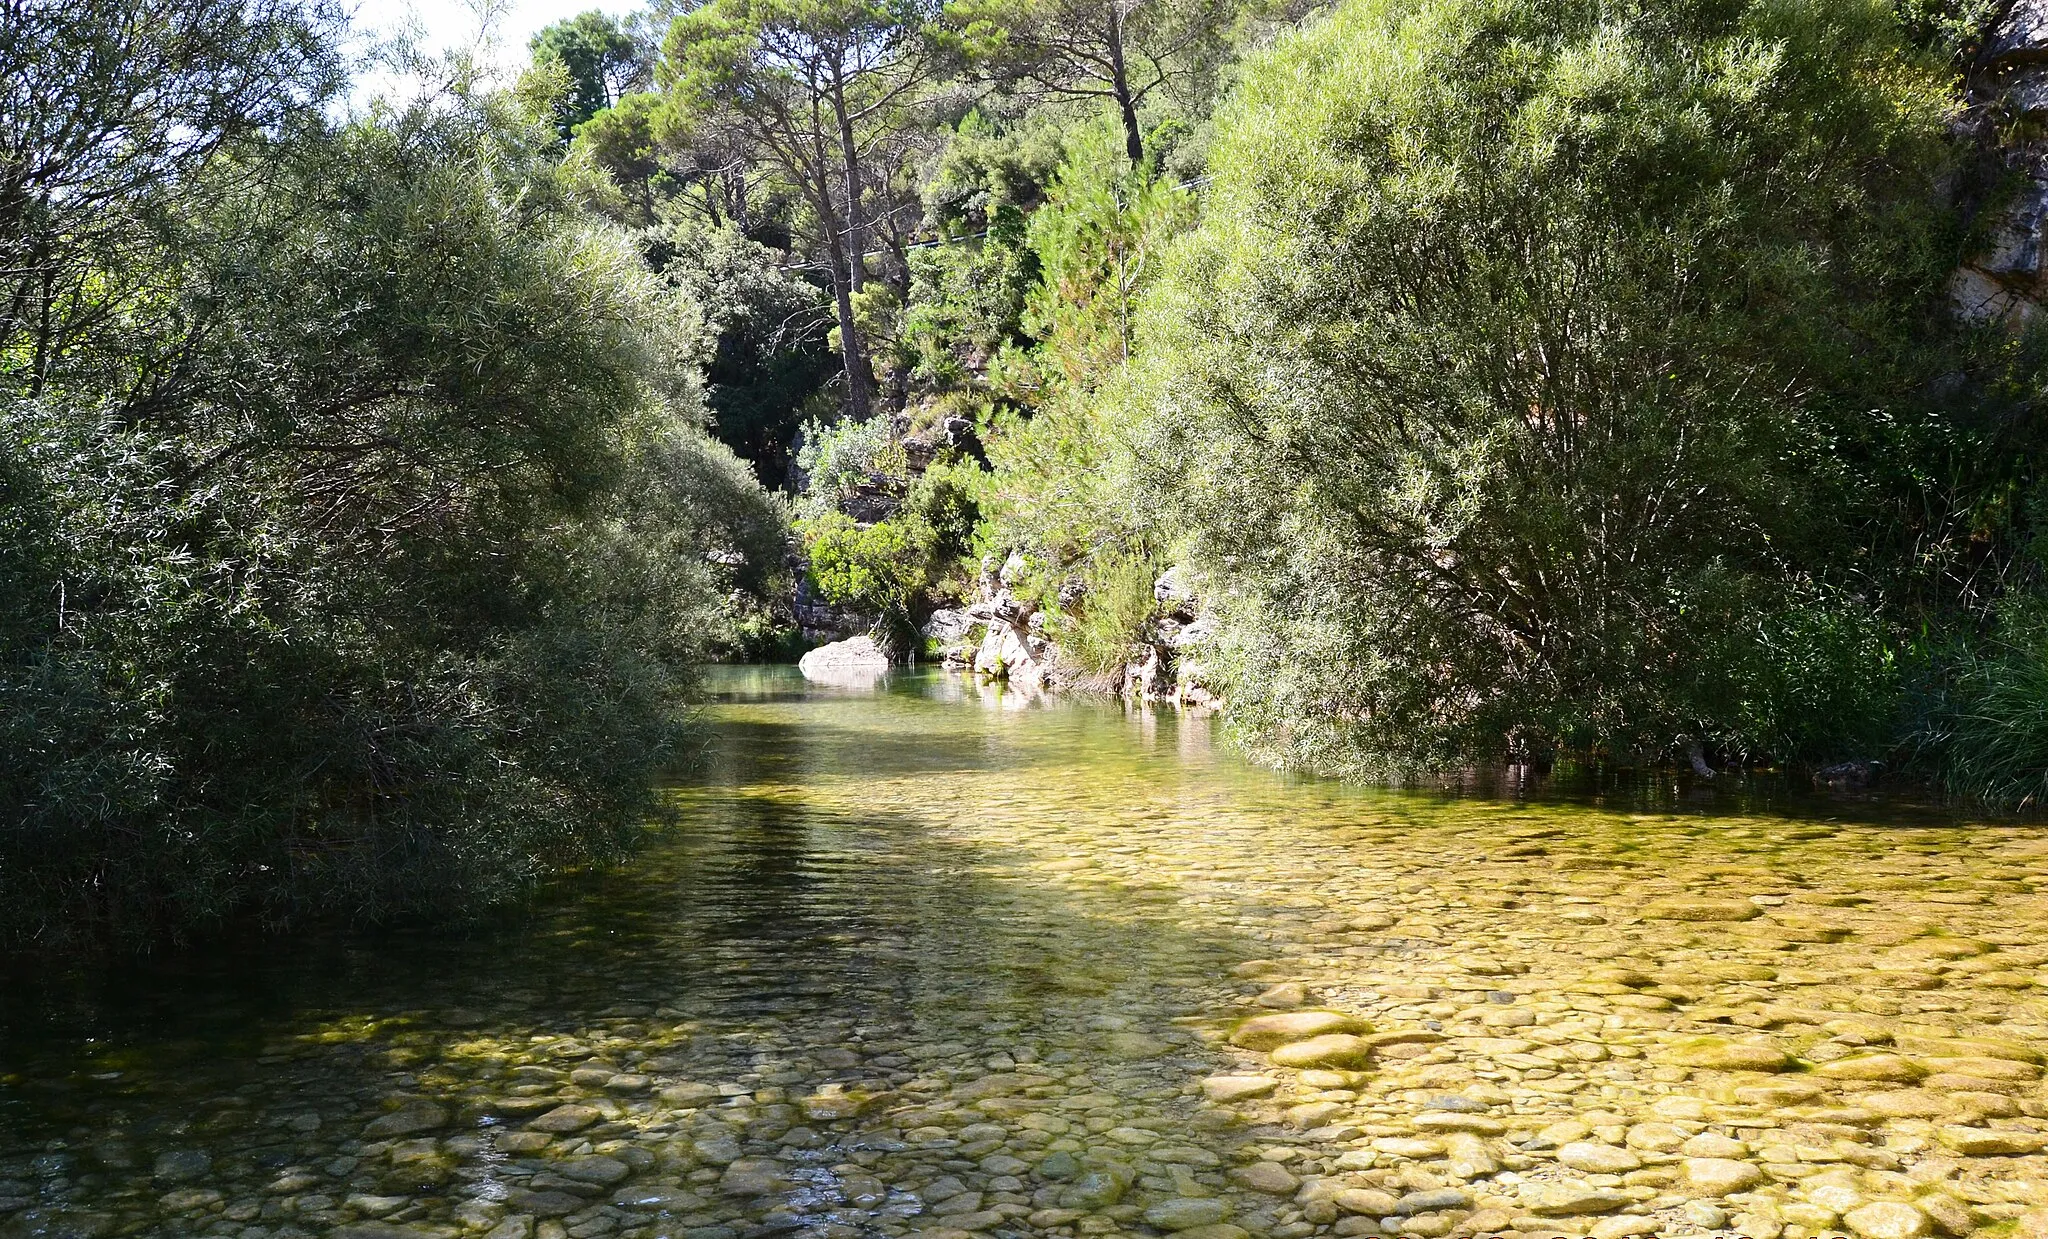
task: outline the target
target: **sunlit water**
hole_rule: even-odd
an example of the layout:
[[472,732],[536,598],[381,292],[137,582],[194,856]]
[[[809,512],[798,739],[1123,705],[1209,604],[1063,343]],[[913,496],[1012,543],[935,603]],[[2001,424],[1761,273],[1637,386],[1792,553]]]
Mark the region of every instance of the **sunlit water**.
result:
[[[513,923],[467,934],[270,945],[94,975],[10,978],[0,1000],[0,1235],[446,1236],[687,1236],[691,1239],[1155,1235],[1204,1239],[1411,1234],[1895,1235],[2048,1232],[2048,1102],[2039,1066],[2048,1042],[2048,836],[2033,828],[1837,821],[1841,804],[1745,815],[1687,801],[1533,802],[1347,789],[1244,767],[1205,718],[1008,696],[944,676],[902,676],[872,688],[809,688],[790,671],[722,671],[701,770],[676,790],[681,823],[617,874],[575,887]],[[1290,1010],[1336,1012],[1281,1029],[1239,1022]]]

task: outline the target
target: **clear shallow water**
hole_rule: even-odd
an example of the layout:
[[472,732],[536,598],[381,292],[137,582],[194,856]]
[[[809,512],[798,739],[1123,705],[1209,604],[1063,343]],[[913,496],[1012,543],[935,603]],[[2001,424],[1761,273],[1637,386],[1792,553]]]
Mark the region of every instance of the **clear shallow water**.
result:
[[[1244,768],[1197,718],[1006,696],[942,676],[900,677],[874,690],[811,688],[785,668],[720,671],[703,769],[675,790],[683,825],[628,866],[491,931],[250,949],[103,975],[10,979],[0,1003],[0,1235],[684,1236],[707,1239],[895,1234],[1305,1236],[1390,1233],[1827,1234],[1876,1205],[1911,1210],[1921,1231],[1991,1226],[2048,1200],[2048,1104],[2036,1063],[2048,1043],[2048,836],[2030,828],[1855,824],[1800,817],[1543,804],[1345,789]],[[1228,1041],[1242,1018],[1303,1006],[1370,1022],[1366,1041],[1306,1071]]]

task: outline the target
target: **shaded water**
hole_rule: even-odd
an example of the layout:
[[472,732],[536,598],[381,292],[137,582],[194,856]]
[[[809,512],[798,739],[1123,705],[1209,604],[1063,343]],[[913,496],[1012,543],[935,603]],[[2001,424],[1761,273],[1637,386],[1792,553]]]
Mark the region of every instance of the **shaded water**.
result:
[[[2048,836],[2024,827],[1951,828],[1472,799],[1345,789],[1248,770],[1212,740],[1208,719],[1006,697],[942,676],[902,677],[875,690],[808,688],[787,669],[724,671],[704,768],[676,791],[684,825],[619,872],[499,930],[161,961],[130,974],[12,980],[0,1004],[0,1239],[32,1235],[644,1236],[1111,1235],[1629,1234],[2007,1233],[2048,1196],[2048,1102],[2038,1066],[2048,1043]],[[1240,1020],[1306,1008],[1337,1013],[1252,1026]]]

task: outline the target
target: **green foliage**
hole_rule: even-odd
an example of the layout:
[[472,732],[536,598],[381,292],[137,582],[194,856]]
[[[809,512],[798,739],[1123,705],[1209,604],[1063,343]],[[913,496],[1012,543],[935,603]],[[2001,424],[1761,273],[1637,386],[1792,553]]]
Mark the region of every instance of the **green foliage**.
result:
[[940,391],[967,388],[1002,350],[1028,343],[1023,327],[1024,302],[1037,277],[1037,259],[1024,244],[1024,215],[1013,205],[997,205],[986,235],[978,244],[936,246],[914,252],[911,259],[912,288],[909,306],[903,315],[900,337],[912,375],[927,388]]
[[864,527],[840,512],[825,512],[805,518],[799,525],[808,549],[811,579],[823,596],[835,603],[878,616],[899,637],[914,630],[917,614],[924,602],[937,542],[936,531],[920,517],[905,513]]
[[848,415],[864,422],[872,411],[872,383],[867,345],[856,321],[854,300],[866,282],[866,254],[875,192],[891,181],[883,151],[897,146],[887,128],[902,114],[933,64],[934,39],[925,5],[897,0],[714,0],[676,18],[665,39],[663,76],[680,124],[719,126],[741,136],[752,160],[771,173],[805,208],[797,218],[807,249],[832,282]]
[[1782,757],[1824,754],[1864,735],[1887,678],[1883,627],[1857,593],[1854,518],[1870,500],[1837,463],[1865,409],[1899,400],[1896,373],[1937,323],[1952,236],[1938,210],[1948,89],[1939,69],[1900,49],[1891,10],[1877,3],[1588,3],[1354,0],[1249,65],[1210,151],[1216,178],[1204,219],[1146,309],[1143,344],[1152,486],[1190,528],[1224,618],[1233,707],[1258,751],[1285,762],[1367,776],[1558,747],[1650,757],[1690,740]]
[[318,124],[322,108],[343,83],[343,69],[331,42],[339,33],[337,12],[315,0],[163,0],[143,14],[128,0],[74,0],[65,4],[12,5],[0,19],[0,82],[6,82],[6,156],[0,159],[0,360],[12,391],[17,380],[34,389],[68,351],[80,348],[116,305],[150,296],[157,252],[136,237],[160,221],[200,168],[212,167],[215,190],[261,175],[261,160],[230,163],[228,156],[247,152],[257,135],[286,135]]
[[2038,595],[2017,593],[2004,600],[1989,631],[1949,640],[1926,654],[1930,682],[1923,691],[1910,741],[1912,769],[1929,777],[1955,801],[1998,810],[2038,813],[2048,801],[2048,607]]
[[679,665],[714,657],[747,659],[778,649],[787,635],[770,601],[787,597],[791,584],[784,561],[790,547],[791,523],[784,499],[762,488],[748,465],[720,443],[691,428],[677,428],[650,439],[635,452],[629,474],[610,506],[608,567],[594,583],[620,594],[620,601],[607,603],[608,615],[657,615],[665,628],[642,646]]
[[952,131],[924,193],[928,223],[948,236],[976,232],[996,226],[1005,208],[1016,208],[1018,217],[1043,200],[1045,190],[1065,158],[1065,134],[1071,119],[1059,112],[1028,113],[1020,117],[1005,117],[978,109],[970,110]]
[[973,458],[957,456],[932,462],[912,483],[902,509],[929,524],[935,534],[935,549],[941,556],[955,558],[970,555],[976,548],[975,536],[981,522],[981,500],[988,472]]
[[1905,37],[1914,44],[1945,56],[1960,67],[1966,66],[1982,44],[1983,37],[1995,19],[2010,7],[1999,0],[1893,0],[1893,6]]
[[797,464],[808,480],[801,504],[806,517],[839,508],[861,490],[899,490],[908,483],[908,461],[885,419],[876,419],[865,422],[843,421],[831,426],[812,421],[805,424]]
[[659,95],[644,92],[625,95],[612,106],[601,108],[575,126],[572,159],[585,158],[602,170],[620,193],[624,222],[640,226],[651,225],[657,217],[656,178],[661,175],[660,135],[667,121],[665,103]]
[[1018,387],[1031,391],[1034,409],[1000,416],[990,427],[988,453],[991,475],[983,485],[983,542],[991,549],[1020,550],[1032,566],[1030,590],[1050,612],[1062,584],[1075,579],[1088,588],[1080,626],[1069,634],[1084,647],[1073,655],[1089,675],[1101,674],[1122,658],[1150,615],[1151,569],[1143,605],[1122,606],[1136,576],[1159,552],[1157,509],[1134,475],[1136,441],[1143,419],[1123,380],[1138,302],[1160,271],[1161,252],[1193,219],[1193,199],[1185,192],[1129,172],[1112,125],[1098,124],[1075,136],[1046,201],[1029,222],[1029,244],[1041,275],[1028,296],[1025,324],[1037,342]]
[[1213,90],[1213,72],[1226,55],[1226,35],[1238,16],[1234,5],[1216,0],[1155,0],[1141,5],[1119,0],[954,0],[946,6],[949,19],[960,29],[963,49],[996,78],[1056,97],[1101,101],[1118,127],[1118,142],[1132,167],[1146,166],[1148,155],[1142,112],[1157,92],[1179,90],[1186,97],[1201,98]]
[[[512,895],[555,868],[610,859],[657,809],[649,776],[675,752],[693,664],[746,624],[739,593],[771,586],[781,564],[780,511],[699,428],[704,324],[692,301],[655,281],[626,239],[590,225],[566,205],[546,134],[524,127],[504,99],[457,97],[211,158],[188,168],[144,229],[122,222],[118,184],[100,225],[147,290],[102,301],[66,328],[66,347],[33,370],[6,352],[0,431],[0,802],[0,941],[182,937],[236,923],[461,913]],[[86,285],[106,286],[87,247],[64,253]]]
[[781,485],[791,465],[791,445],[803,420],[806,402],[815,396],[837,366],[826,334],[831,315],[823,293],[783,267],[776,252],[743,237],[732,227],[708,228],[678,221],[667,229],[650,246],[656,266],[703,308],[716,342],[705,373],[714,434],[753,466],[763,484]]
[[1112,546],[1103,548],[1077,565],[1080,599],[1071,612],[1053,612],[1053,629],[1061,656],[1082,683],[1106,689],[1115,687],[1132,657],[1134,643],[1159,610],[1153,588],[1160,571],[1159,565],[1143,551]]
[[650,76],[648,55],[616,20],[600,10],[592,10],[546,27],[532,37],[529,48],[535,61],[560,63],[567,75],[568,90],[557,106],[555,120],[562,138],[572,138],[578,126],[621,101],[629,92],[645,84]]
[[[799,505],[812,582],[830,602],[876,617],[889,637],[904,642],[913,636],[935,593],[956,593],[966,588],[969,574],[957,571],[973,549],[980,518],[979,498],[986,474],[974,460],[946,454],[913,475],[903,448],[881,422],[810,425],[801,459],[811,481]],[[888,514],[870,523],[862,523],[846,513],[847,508]]]
[[1024,301],[1038,278],[1038,259],[1027,243],[1027,211],[1040,203],[1060,164],[1064,134],[1044,116],[1013,122],[992,119],[979,110],[968,113],[950,137],[936,173],[925,191],[927,224],[948,242],[910,253],[910,293],[899,336],[913,377],[923,388],[942,392],[986,389],[991,365],[1000,355],[1031,343],[1024,329]]
[[1898,736],[1904,696],[1896,631],[1868,599],[1806,581],[1772,585],[1744,596],[1733,581],[1720,601],[1726,613],[1715,621],[1724,645],[1699,652],[1691,695],[1711,717],[1732,720],[1723,731],[1708,734],[1732,756],[1833,761],[1885,752]]
[[1029,242],[1041,274],[1027,301],[1025,323],[1032,336],[1041,342],[1040,355],[1068,385],[1085,388],[1119,372],[1132,356],[1135,311],[1140,292],[1154,276],[1165,244],[1193,222],[1195,201],[1189,193],[1124,165],[1117,155],[1113,128],[1098,123],[1078,135],[1044,206],[1030,217]]

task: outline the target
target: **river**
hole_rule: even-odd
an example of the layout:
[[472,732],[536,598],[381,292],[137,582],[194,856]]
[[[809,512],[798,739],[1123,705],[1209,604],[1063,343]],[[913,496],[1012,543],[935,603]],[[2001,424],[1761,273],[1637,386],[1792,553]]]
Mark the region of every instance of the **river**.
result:
[[1686,1235],[2047,1236],[2048,835],[2034,828],[1888,820],[1828,802],[1746,812],[1677,800],[1512,800],[1348,788],[1246,768],[1206,717],[1009,696],[943,675],[901,675],[872,690],[808,687],[788,669],[722,669],[699,770],[673,789],[680,821],[624,867],[484,930],[248,945],[111,971],[15,978],[0,997],[0,1236],[677,1237],[708,1239],[1030,1236]]

